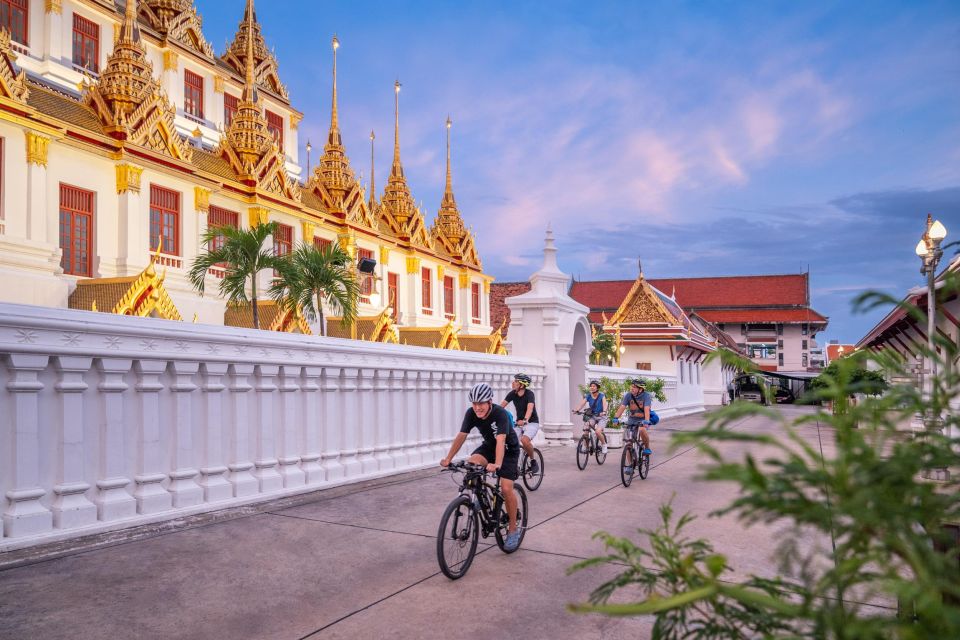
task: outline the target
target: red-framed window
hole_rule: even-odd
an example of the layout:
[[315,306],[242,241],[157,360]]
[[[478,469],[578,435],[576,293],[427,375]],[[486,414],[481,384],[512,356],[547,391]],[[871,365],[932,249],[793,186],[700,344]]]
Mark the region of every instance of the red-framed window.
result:
[[432,273],[431,268],[423,267],[421,271],[422,289],[422,312],[427,315],[432,315]]
[[27,37],[28,29],[28,0],[0,0],[0,27],[5,27],[10,31],[12,40],[26,46],[28,45]]
[[155,251],[159,245],[161,253],[180,256],[180,193],[151,183],[150,190],[150,225],[149,232],[150,250]]
[[[5,209],[3,205],[5,184],[4,178],[5,158],[5,138],[0,137],[0,220],[5,219]],[[2,225],[0,225],[0,231],[2,231]]]
[[94,207],[94,192],[60,183],[60,213],[59,224],[60,246],[62,250],[61,266],[66,274],[90,277],[92,272],[93,223]]
[[455,297],[454,278],[451,276],[444,276],[443,290],[444,294],[444,308],[445,316],[449,319],[455,317]]
[[292,251],[293,245],[293,226],[282,224],[277,224],[277,230],[274,235],[274,255],[279,256],[289,255]]
[[474,324],[479,324],[481,320],[481,314],[480,305],[481,301],[480,292],[480,284],[475,282],[471,284],[471,316]]
[[238,109],[239,99],[235,96],[225,93],[224,96],[224,127],[228,129]]
[[324,251],[332,245],[332,240],[325,238],[315,236],[313,239],[313,243],[314,247],[321,251]]
[[[373,285],[374,283],[372,274],[361,274],[360,291],[361,301],[368,304],[370,303],[370,296],[373,291]],[[358,263],[360,259],[366,258],[372,260],[374,256],[373,250],[358,248],[357,253]]]
[[266,113],[267,127],[269,131],[274,137],[281,152],[284,150],[284,130],[283,117],[280,115],[267,110]]
[[99,50],[100,28],[98,24],[75,13],[73,13],[73,64],[81,68],[97,73],[99,72]]
[[394,322],[397,322],[399,318],[399,275],[396,273],[388,272],[388,303],[392,308],[392,315]]
[[[239,212],[233,211],[217,206],[211,204],[208,214],[208,228],[212,229],[220,227],[228,227],[239,228]],[[223,236],[219,236],[211,243],[210,250],[216,250],[223,246]]]
[[203,94],[204,84],[203,77],[189,70],[185,70],[184,79],[184,110],[186,114],[202,120],[204,116]]

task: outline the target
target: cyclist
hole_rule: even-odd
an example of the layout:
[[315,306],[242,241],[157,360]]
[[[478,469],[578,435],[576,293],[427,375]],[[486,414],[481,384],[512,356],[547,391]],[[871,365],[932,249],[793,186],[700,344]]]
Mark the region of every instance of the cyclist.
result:
[[[615,416],[618,420],[625,411],[629,409],[628,423],[628,439],[635,439],[637,434],[633,431],[638,431],[643,444],[643,454],[649,455],[653,453],[649,447],[649,438],[646,427],[651,425],[651,414],[652,395],[646,391],[646,381],[641,378],[631,380],[630,392],[625,393]],[[633,473],[633,465],[628,469],[624,468],[625,473]]]
[[598,380],[591,380],[589,383],[589,391],[584,397],[582,401],[575,411],[580,411],[588,404],[593,417],[587,421],[587,424],[594,427],[597,433],[598,438],[602,446],[602,451],[605,455],[608,449],[604,433],[604,428],[605,420],[601,417],[601,413],[606,413],[608,409],[607,400],[604,394],[600,392],[600,384]]
[[534,448],[532,444],[532,440],[538,432],[540,427],[535,405],[535,396],[533,391],[528,388],[532,381],[530,376],[522,372],[516,374],[511,385],[512,389],[500,404],[501,407],[506,407],[508,403],[513,402],[516,412],[516,425],[521,445],[527,454],[530,461],[530,471],[534,474],[539,473],[539,464],[534,455]]
[[441,467],[447,467],[462,446],[470,432],[476,428],[484,439],[481,445],[473,451],[468,460],[472,464],[485,465],[487,470],[498,474],[509,520],[508,533],[504,546],[506,550],[513,551],[519,546],[520,538],[516,520],[518,501],[513,489],[513,485],[518,476],[518,469],[520,445],[515,431],[511,426],[508,412],[500,406],[494,405],[492,388],[487,383],[479,383],[472,388],[468,395],[469,400],[472,406],[466,410],[460,431],[453,440],[447,456],[440,461]]

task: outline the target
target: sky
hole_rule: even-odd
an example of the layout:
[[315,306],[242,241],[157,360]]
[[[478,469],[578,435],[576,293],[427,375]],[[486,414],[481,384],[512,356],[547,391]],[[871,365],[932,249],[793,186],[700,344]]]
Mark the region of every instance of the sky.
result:
[[[581,280],[635,278],[638,257],[650,278],[810,272],[812,306],[831,320],[819,341],[857,342],[885,313],[853,314],[850,301],[863,290],[878,290],[897,297],[924,281],[914,251],[929,212],[949,229],[946,243],[960,238],[960,2],[788,2],[432,1],[375,2],[258,0],[255,7],[269,46],[274,48],[293,106],[306,114],[300,129],[301,148],[310,138],[316,163],[329,126],[333,34],[338,35],[339,124],[354,171],[370,180],[370,129],[376,130],[376,185],[382,193],[393,156],[393,80],[400,79],[401,156],[408,181],[430,224],[437,213],[444,186],[445,118],[452,117],[453,187],[461,213],[475,233],[485,272],[502,281],[526,280],[541,265],[544,233],[549,223],[556,235],[562,270]],[[242,17],[244,0],[196,0],[208,40],[221,54]]]

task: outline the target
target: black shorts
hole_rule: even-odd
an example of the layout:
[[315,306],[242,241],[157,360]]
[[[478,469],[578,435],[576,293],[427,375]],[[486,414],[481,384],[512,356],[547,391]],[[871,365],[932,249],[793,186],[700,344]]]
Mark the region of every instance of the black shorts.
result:
[[[519,449],[512,453],[508,448],[504,454],[504,459],[498,474],[502,478],[510,480],[516,480],[519,475]],[[494,463],[496,458],[495,451],[495,447],[483,443],[472,452],[472,454],[480,454],[490,463]]]

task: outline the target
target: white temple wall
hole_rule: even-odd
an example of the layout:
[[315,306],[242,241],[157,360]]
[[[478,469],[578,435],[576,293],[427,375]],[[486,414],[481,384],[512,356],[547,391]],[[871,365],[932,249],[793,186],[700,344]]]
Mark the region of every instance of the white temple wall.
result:
[[[664,380],[664,391],[667,398],[666,402],[661,402],[654,397],[652,408],[662,418],[690,414],[704,411],[704,405],[702,399],[702,388],[697,385],[680,385],[676,375],[667,371],[651,371],[593,365],[588,365],[585,383],[592,378],[606,377],[621,381],[638,377],[650,380],[659,378]],[[609,399],[610,410],[614,411],[622,398]]]
[[0,551],[311,491],[328,486],[437,465],[460,426],[469,387],[480,381],[491,383],[498,398],[505,395],[516,370],[531,372],[538,394],[546,373],[541,363],[531,359],[294,335],[0,303],[0,450],[7,452],[0,464],[0,495],[4,496]]

